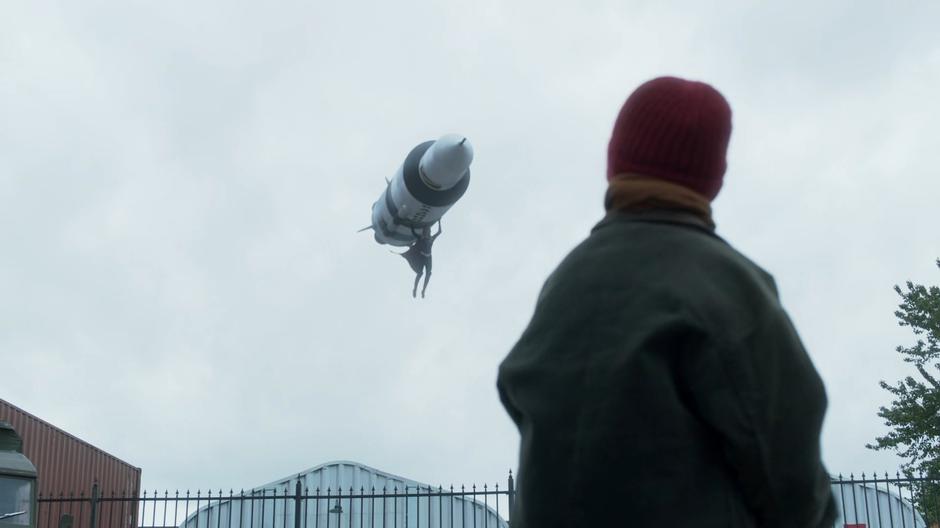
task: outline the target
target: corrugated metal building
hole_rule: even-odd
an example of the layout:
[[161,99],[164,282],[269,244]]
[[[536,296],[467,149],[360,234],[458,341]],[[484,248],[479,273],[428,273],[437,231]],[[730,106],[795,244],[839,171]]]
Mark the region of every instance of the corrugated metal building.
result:
[[10,422],[23,440],[23,453],[37,467],[39,493],[45,497],[73,493],[77,496],[82,493],[89,498],[94,483],[98,482],[102,494],[127,492],[136,496],[140,487],[141,469],[131,465],[15,406],[0,398],[0,421]]
[[841,513],[834,526],[842,527],[887,528],[901,527],[910,528],[928,528],[922,516],[907,499],[903,499],[897,494],[886,489],[885,483],[879,489],[869,483],[850,482],[846,483],[834,481],[831,488]]
[[[355,462],[337,461],[320,465],[245,492],[245,498],[233,500],[223,499],[201,507],[183,521],[180,528],[189,528],[222,526],[234,528],[277,528],[294,526],[295,508],[293,497],[298,481],[307,497],[321,497],[304,499],[301,508],[301,525],[306,527],[345,526],[363,526],[411,528],[447,528],[452,526],[488,528],[508,528],[508,524],[493,507],[499,497],[478,495],[474,497],[468,489],[466,496],[435,496],[439,488],[387,473]],[[388,494],[413,495],[384,499],[380,496],[370,499],[327,498],[328,489],[335,496],[339,490],[346,494],[358,495],[362,489],[367,495],[374,489],[378,496],[385,490]]]

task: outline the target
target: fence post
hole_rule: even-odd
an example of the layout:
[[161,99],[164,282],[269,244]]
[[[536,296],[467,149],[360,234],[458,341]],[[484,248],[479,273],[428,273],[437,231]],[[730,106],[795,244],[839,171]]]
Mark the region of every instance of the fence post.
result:
[[90,503],[90,528],[97,528],[98,505],[99,499],[99,486],[97,482],[94,482],[92,489]]
[[301,514],[302,486],[301,481],[298,479],[296,483],[295,490],[295,500],[294,523],[294,528],[301,528]]
[[509,472],[507,491],[508,489],[508,504],[507,523],[510,527],[512,524],[512,516],[514,505],[515,496],[514,481],[512,473],[512,469]]
[[[71,514],[65,513],[67,514],[62,514],[59,520],[58,524],[58,528],[73,528],[73,523],[74,519]],[[51,510],[50,513],[51,515]]]

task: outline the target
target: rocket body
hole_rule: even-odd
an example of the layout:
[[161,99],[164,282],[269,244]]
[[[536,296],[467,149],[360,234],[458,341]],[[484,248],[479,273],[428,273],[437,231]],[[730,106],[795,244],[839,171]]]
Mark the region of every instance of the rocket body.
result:
[[448,134],[435,141],[421,143],[413,149],[388,183],[386,189],[372,207],[372,227],[376,242],[396,246],[411,246],[417,239],[416,233],[420,234],[422,229],[433,225],[463,196],[469,184],[470,176],[469,167],[473,158],[473,148],[464,136]]

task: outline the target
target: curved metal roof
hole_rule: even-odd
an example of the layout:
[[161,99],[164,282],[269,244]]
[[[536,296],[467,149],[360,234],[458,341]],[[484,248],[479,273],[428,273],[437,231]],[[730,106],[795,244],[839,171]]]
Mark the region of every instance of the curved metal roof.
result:
[[179,526],[188,528],[222,525],[233,527],[274,528],[294,526],[296,511],[295,495],[298,482],[303,496],[300,513],[306,526],[324,526],[328,523],[344,527],[351,521],[353,525],[396,526],[404,528],[423,526],[430,528],[448,528],[452,526],[471,526],[508,528],[508,524],[500,514],[506,510],[505,489],[501,501],[494,488],[449,489],[430,485],[383,471],[354,461],[338,460],[318,465],[249,490],[234,497],[224,497],[200,508]]

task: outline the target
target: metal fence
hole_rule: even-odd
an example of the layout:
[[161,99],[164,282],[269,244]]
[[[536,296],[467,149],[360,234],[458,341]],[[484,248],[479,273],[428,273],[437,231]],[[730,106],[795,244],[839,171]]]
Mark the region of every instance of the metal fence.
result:
[[509,528],[507,520],[515,498],[513,478],[510,473],[507,486],[434,487],[412,487],[385,489],[305,489],[298,481],[292,492],[262,489],[249,491],[144,492],[141,496],[113,493],[101,495],[96,485],[90,496],[39,497],[36,528],[398,528]]
[[[505,487],[487,485],[455,488],[410,487],[387,489],[305,489],[298,480],[292,490],[212,491],[168,491],[137,494],[100,493],[96,485],[90,495],[39,497],[37,528],[441,528],[508,528],[511,508],[517,496],[511,473]],[[940,528],[940,478],[885,475],[833,477],[830,484],[841,514],[833,528]],[[629,522],[628,509],[624,521]]]
[[886,473],[882,477],[875,474],[869,476],[864,473],[857,479],[853,473],[847,479],[840,474],[832,479],[832,490],[840,510],[840,517],[834,525],[841,528],[940,528],[940,477],[902,476],[898,473],[893,477]]

